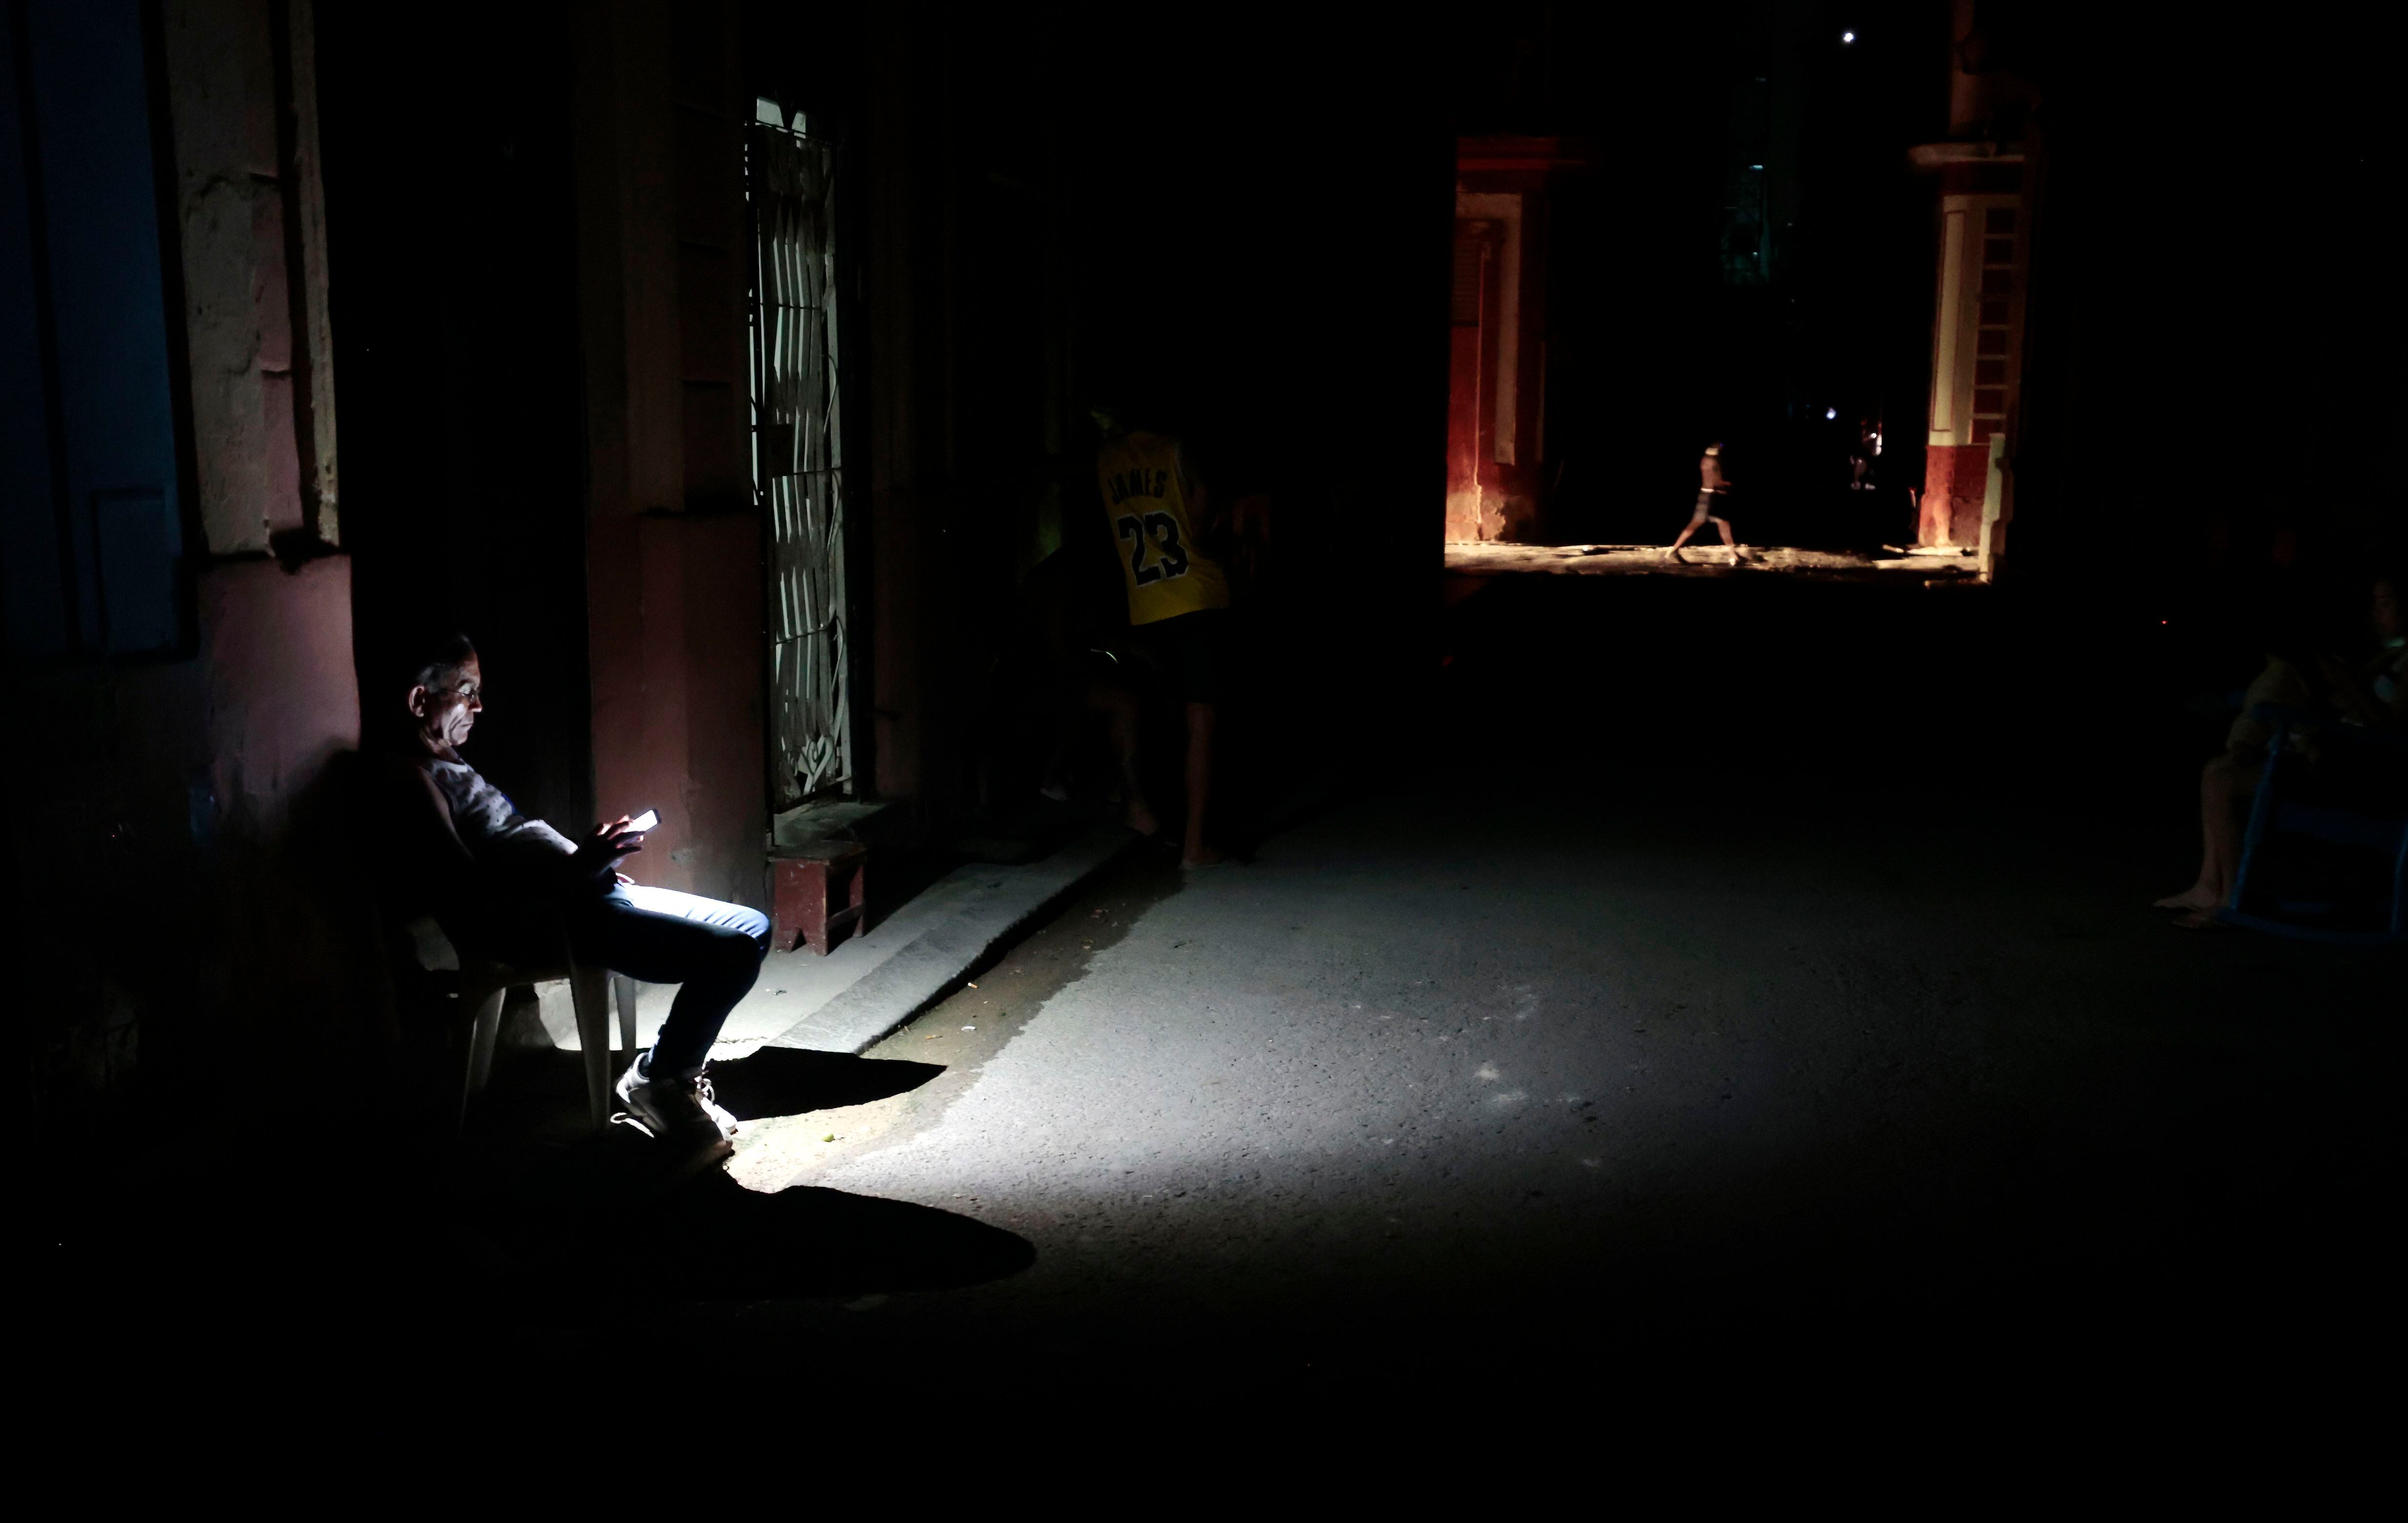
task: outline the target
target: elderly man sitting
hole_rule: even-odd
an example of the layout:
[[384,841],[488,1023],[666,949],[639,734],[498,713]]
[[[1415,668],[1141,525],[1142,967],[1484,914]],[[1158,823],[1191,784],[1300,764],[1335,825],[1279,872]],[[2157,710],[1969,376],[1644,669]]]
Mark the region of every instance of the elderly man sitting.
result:
[[681,986],[655,1041],[621,1077],[616,1090],[626,1109],[685,1160],[700,1165],[728,1156],[734,1118],[715,1104],[703,1073],[710,1049],[729,1012],[752,986],[768,946],[769,920],[752,908],[635,883],[616,868],[642,847],[643,836],[622,816],[573,843],[542,820],[528,818],[459,755],[483,708],[481,665],[465,635],[447,634],[425,641],[385,702],[406,706],[409,726],[399,748],[408,777],[419,895],[463,950],[506,961],[533,962],[556,960],[562,934],[577,960],[648,982]]

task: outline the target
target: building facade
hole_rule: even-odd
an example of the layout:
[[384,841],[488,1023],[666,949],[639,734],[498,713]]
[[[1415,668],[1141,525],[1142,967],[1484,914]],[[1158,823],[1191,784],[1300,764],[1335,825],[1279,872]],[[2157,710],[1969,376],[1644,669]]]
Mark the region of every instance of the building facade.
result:
[[[127,1098],[294,1076],[298,1101],[339,1110],[368,1091],[393,1035],[374,916],[375,849],[344,811],[346,760],[398,718],[395,659],[430,624],[465,630],[485,658],[487,707],[469,759],[531,813],[564,825],[657,808],[645,881],[762,905],[781,814],[832,798],[876,803],[895,844],[939,843],[994,800],[996,738],[1010,727],[1021,574],[1102,523],[1078,461],[1087,394],[1117,376],[1168,377],[1242,491],[1295,478],[1278,517],[1288,593],[1273,641],[1348,670],[1344,705],[1306,669],[1270,659],[1268,686],[1298,694],[1300,733],[1341,732],[1416,652],[1418,531],[1397,505],[1436,502],[1445,363],[1428,326],[1397,316],[1442,302],[1450,136],[1395,107],[1412,80],[1331,74],[1352,36],[1307,27],[1273,56],[1231,35],[1217,68],[1297,100],[1313,133],[1375,116],[1401,124],[1396,154],[1336,185],[1278,176],[1297,121],[1212,121],[1095,93],[1120,45],[1049,21],[939,7],[788,7],[734,0],[496,0],[475,17],[296,0],[7,0],[0,346],[11,399],[1,555],[14,706],[45,719],[40,745],[12,749],[19,797],[40,804],[10,846],[20,938],[34,947],[25,1080],[36,1122]],[[1351,378],[1333,391],[1293,355],[1345,355]],[[1260,225],[1286,227],[1278,263],[1254,256]],[[1348,440],[1346,469],[1332,471],[1315,438]],[[1225,47],[1165,22],[1164,45]]]

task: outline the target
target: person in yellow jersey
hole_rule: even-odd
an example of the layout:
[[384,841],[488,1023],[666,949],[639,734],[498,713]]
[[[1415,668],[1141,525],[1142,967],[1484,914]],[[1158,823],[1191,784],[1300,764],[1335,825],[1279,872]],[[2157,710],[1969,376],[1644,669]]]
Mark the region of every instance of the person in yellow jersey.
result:
[[[1130,624],[1136,640],[1175,681],[1185,704],[1187,736],[1184,778],[1187,806],[1182,865],[1199,867],[1222,861],[1209,832],[1214,731],[1225,665],[1230,582],[1223,566],[1204,548],[1211,510],[1206,487],[1192,474],[1179,439],[1163,434],[1127,428],[1111,409],[1096,406],[1092,413],[1102,437],[1096,454],[1097,491],[1120,556]],[[1144,833],[1154,833],[1154,818],[1141,795],[1128,797],[1128,823]]]

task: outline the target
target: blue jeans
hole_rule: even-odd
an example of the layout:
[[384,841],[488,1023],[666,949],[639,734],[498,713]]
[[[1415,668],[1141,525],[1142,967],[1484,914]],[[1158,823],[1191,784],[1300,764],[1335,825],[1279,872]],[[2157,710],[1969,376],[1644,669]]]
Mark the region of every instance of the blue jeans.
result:
[[648,886],[622,885],[591,898],[580,897],[564,906],[566,932],[577,959],[648,983],[681,986],[646,1061],[646,1074],[688,1080],[700,1073],[727,1015],[753,985],[768,946],[771,921],[760,912],[737,904]]

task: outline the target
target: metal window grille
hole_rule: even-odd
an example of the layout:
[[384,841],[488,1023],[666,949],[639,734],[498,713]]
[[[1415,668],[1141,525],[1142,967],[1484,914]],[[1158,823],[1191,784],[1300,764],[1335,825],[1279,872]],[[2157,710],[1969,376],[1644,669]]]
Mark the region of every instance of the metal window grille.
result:
[[792,127],[764,120],[752,123],[748,141],[748,184],[755,235],[750,337],[755,494],[768,527],[772,623],[769,654],[771,774],[776,808],[853,785],[840,403],[838,386],[838,288],[835,273],[836,145],[809,134],[799,114]]

